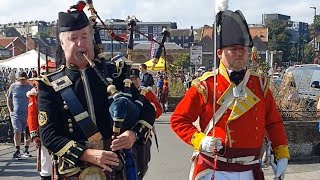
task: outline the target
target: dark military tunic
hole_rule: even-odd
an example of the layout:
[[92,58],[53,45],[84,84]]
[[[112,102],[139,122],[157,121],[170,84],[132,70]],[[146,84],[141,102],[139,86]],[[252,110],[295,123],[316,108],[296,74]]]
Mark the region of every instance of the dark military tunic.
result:
[[[53,87],[47,82],[51,75],[48,74],[47,81],[39,81],[39,114],[40,132],[44,146],[64,160],[66,169],[75,168],[73,173],[79,172],[79,166],[81,166],[81,162],[79,159],[86,149],[85,142],[87,139],[78,124],[74,119],[68,108],[59,93],[54,91]],[[68,68],[64,66],[57,72],[52,74],[63,73],[70,78],[73,84],[71,86],[82,105],[89,114],[92,120],[95,121],[98,128],[104,139],[110,139],[112,135],[112,120],[108,111],[109,105],[105,85],[99,78],[94,70],[90,67],[82,71],[75,69]]]
[[[65,176],[71,176],[80,172],[86,163],[80,162],[80,157],[87,148],[86,143],[88,140],[81,128],[75,120],[69,109],[67,104],[63,100],[59,92],[56,92],[52,86],[52,77],[57,75],[66,76],[70,79],[72,83],[71,87],[75,93],[81,104],[88,113],[92,120],[96,125],[104,140],[110,140],[113,133],[112,129],[113,121],[110,115],[109,110],[111,103],[106,92],[106,86],[101,80],[94,70],[90,67],[84,70],[80,70],[62,66],[57,72],[44,76],[43,80],[39,82],[39,118],[40,132],[43,143],[47,148],[59,157],[59,173]],[[124,124],[131,124],[130,127],[123,127],[122,132],[129,129],[134,130],[137,134],[138,139],[137,143],[145,143],[147,135],[150,131],[154,122],[155,112],[153,107],[148,100],[144,100],[142,108],[138,119],[132,119],[133,114],[128,114],[124,121],[137,121],[137,124],[134,122]],[[133,102],[140,98],[140,92],[132,85],[131,91]],[[117,88],[121,91],[123,87],[122,77],[113,80]],[[112,74],[113,70],[112,66],[108,66],[108,74]],[[97,67],[102,67],[98,62]],[[108,145],[103,148],[109,148]]]

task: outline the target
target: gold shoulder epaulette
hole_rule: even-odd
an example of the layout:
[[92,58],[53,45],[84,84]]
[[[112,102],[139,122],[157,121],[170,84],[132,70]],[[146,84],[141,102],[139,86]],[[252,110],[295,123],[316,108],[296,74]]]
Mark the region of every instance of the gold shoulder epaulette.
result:
[[257,77],[261,77],[261,75],[254,70],[253,69],[249,69],[250,73],[250,75],[257,76]]
[[265,98],[267,93],[268,92],[269,84],[269,77],[265,75],[261,74],[260,74],[254,70],[250,69],[250,75],[258,77],[260,82],[261,89],[264,94]]
[[[210,77],[211,77],[217,74],[218,72],[218,70],[214,71],[212,71],[204,73],[201,77],[198,78],[193,80],[191,85],[196,88],[198,92],[202,95],[204,103],[207,103],[208,97],[208,90],[207,85],[205,81],[207,79]],[[203,82],[202,84],[200,83]]]
[[41,75],[41,77],[36,79],[39,81],[43,81],[42,82],[49,86],[52,86],[51,82],[49,80],[46,75]]
[[205,72],[201,77],[197,78],[201,81],[203,81],[209,78],[210,77],[211,77],[217,74],[218,70],[214,71]]
[[52,85],[49,79],[47,78],[58,73],[62,71],[65,67],[63,64],[60,68],[53,72],[46,75],[41,75],[39,79],[38,77],[38,81],[42,81],[44,83],[49,86],[53,86]]
[[61,65],[57,70],[53,72],[46,75],[47,76],[51,76],[56,74],[62,71],[66,66],[65,65]]

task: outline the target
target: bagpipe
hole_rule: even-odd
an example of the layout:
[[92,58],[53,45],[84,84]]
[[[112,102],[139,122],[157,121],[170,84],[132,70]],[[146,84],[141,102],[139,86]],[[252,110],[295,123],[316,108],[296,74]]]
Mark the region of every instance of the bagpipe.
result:
[[[130,71],[132,64],[132,60],[134,41],[134,35],[136,23],[134,19],[129,20],[128,27],[130,34],[126,44],[128,45],[127,52],[127,61],[121,58],[110,60],[108,60],[102,44],[99,30],[101,29],[97,25],[97,20],[98,18],[105,28],[108,28],[101,19],[94,8],[92,0],[87,0],[86,2],[80,1],[75,5],[70,7],[70,9],[74,9],[81,12],[86,6],[91,14],[89,18],[93,31],[95,50],[97,56],[100,61],[99,65],[87,58],[85,54],[83,55],[90,65],[95,71],[99,77],[100,80],[103,81],[106,86],[110,104],[109,111],[113,121],[113,138],[115,138],[126,130],[133,130],[137,136],[137,143],[144,144],[150,135],[155,119],[155,111],[152,105],[145,97],[147,90],[138,90],[132,83],[130,79]],[[133,180],[137,179],[137,175],[133,153],[132,153],[131,149],[125,149],[117,152],[125,167],[125,170],[117,168],[116,167],[110,175],[109,179],[124,179]],[[118,37],[114,40],[125,40]]]

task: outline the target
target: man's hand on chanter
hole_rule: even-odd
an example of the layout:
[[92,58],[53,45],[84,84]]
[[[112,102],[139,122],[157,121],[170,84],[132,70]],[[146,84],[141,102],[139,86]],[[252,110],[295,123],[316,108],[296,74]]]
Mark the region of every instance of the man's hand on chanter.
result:
[[135,132],[131,130],[127,130],[120,135],[115,138],[112,142],[111,147],[112,151],[116,151],[122,149],[130,149],[133,145],[135,142],[137,138],[136,139],[136,134]]
[[80,158],[80,160],[92,163],[103,168],[103,171],[107,171],[111,172],[113,170],[109,167],[112,166],[118,166],[119,164],[119,159],[117,154],[111,151],[100,150],[92,149],[87,149]]

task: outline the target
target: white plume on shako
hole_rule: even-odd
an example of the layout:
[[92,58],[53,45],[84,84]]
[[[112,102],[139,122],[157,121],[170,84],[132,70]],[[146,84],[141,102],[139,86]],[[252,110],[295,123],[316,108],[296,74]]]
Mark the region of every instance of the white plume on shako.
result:
[[220,11],[224,11],[228,9],[228,6],[229,0],[215,0],[215,14],[219,13]]

